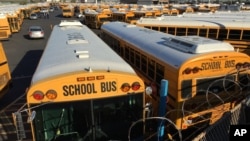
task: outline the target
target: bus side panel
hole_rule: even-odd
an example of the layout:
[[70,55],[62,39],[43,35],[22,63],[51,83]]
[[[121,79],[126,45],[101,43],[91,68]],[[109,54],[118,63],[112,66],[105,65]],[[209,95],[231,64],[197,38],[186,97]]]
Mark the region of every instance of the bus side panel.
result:
[[3,48],[1,42],[0,45],[0,97],[1,97],[8,91],[10,83],[11,83],[11,75],[8,64],[6,56]]

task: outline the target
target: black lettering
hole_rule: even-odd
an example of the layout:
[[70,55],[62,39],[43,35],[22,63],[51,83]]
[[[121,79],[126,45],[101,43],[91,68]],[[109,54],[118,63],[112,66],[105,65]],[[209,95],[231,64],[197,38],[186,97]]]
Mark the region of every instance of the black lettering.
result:
[[221,62],[219,61],[215,61],[217,62],[206,62],[201,64],[202,71],[203,70],[207,70],[214,69],[221,69]]
[[86,94],[86,88],[85,84],[81,84],[81,94]]
[[81,92],[81,87],[79,85],[75,85],[74,91],[75,95],[78,94],[82,93]]
[[74,95],[74,86],[73,85],[69,85],[69,93],[70,95]]
[[70,85],[66,86],[68,85],[64,85],[62,89],[63,89],[63,94],[64,96],[68,96],[71,95],[71,96],[75,95],[86,94],[90,94],[97,93],[97,91],[96,91],[94,83],[91,83],[87,84],[82,84]]
[[64,85],[63,88],[63,94],[64,96],[68,96],[69,94],[68,90],[68,86]]
[[100,87],[101,92],[105,92],[106,88],[105,90],[105,84],[106,83],[102,82],[100,84],[101,89]]
[[116,91],[117,90],[117,86],[115,81],[113,81],[112,84],[112,91]]
[[110,81],[112,82],[102,82],[100,83],[101,89],[100,87],[101,91],[102,92],[107,92],[116,91],[116,82],[114,81]]
[[227,60],[229,61],[225,61],[225,68],[231,68],[235,67],[235,60]]

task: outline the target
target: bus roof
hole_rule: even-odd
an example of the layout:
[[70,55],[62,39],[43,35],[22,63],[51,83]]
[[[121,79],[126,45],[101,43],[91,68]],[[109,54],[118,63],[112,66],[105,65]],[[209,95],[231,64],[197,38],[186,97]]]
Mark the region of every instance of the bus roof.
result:
[[[152,25],[165,26],[184,27],[191,26],[198,27],[205,28],[203,27],[209,28],[207,27],[216,28],[242,28],[249,29],[250,27],[250,18],[246,18],[250,16],[250,13],[248,16],[244,15],[245,16],[236,15],[232,14],[231,17],[228,13],[228,15],[216,15],[200,14],[202,15],[196,14],[183,14],[185,15],[173,16],[166,16],[164,15],[160,17],[152,18],[140,18],[137,22],[138,25],[143,25],[148,26]],[[183,24],[183,21],[185,21],[185,24]]]
[[70,21],[68,26],[66,26],[68,21],[63,21],[58,25],[54,26],[44,51],[37,68],[34,74],[32,79],[32,83],[44,79],[54,76],[69,73],[82,71],[83,72],[106,71],[117,71],[127,73],[135,73],[133,69],[119,56],[106,44],[94,33],[86,26],[84,25],[79,26],[79,24],[72,24],[73,21]]
[[215,40],[197,36],[176,36],[156,31],[145,28],[140,27],[121,22],[109,22],[111,23],[104,24],[101,29],[108,32],[120,37],[135,46],[139,49],[149,53],[153,56],[157,56],[161,61],[168,61],[170,65],[177,68],[188,59],[197,55],[204,53],[212,52],[217,51],[230,51],[230,52],[234,51],[234,47],[228,43]]

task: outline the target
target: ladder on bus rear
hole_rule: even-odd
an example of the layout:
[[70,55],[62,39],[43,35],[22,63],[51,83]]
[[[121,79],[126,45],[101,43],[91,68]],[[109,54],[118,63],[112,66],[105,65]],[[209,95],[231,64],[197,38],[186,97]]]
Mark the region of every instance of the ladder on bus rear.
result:
[[24,104],[17,112],[13,113],[12,114],[15,127],[16,127],[17,139],[19,141],[24,140],[22,139],[26,138],[26,134],[25,132],[24,125],[22,117],[22,112],[26,112],[25,111],[27,112],[27,110],[22,110],[23,108],[27,106],[27,104]]
[[21,112],[17,112],[13,113],[13,118],[16,129],[17,136],[17,140],[20,141],[25,138],[26,138],[26,136],[23,122],[22,117],[22,116]]

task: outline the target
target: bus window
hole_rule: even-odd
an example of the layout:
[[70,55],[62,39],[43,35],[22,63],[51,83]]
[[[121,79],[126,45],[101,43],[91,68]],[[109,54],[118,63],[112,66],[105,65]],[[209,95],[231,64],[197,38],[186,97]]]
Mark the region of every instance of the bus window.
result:
[[176,35],[179,36],[186,36],[187,28],[178,27],[177,30]]
[[209,29],[208,38],[215,39],[219,38],[217,37],[218,33],[218,29],[213,29],[211,28]]
[[147,74],[147,57],[141,54],[141,67],[140,67],[142,72],[145,74]]
[[140,63],[141,65],[140,59],[141,61],[140,56],[140,54],[137,50],[135,53],[135,65],[140,71]]
[[237,28],[237,30],[231,29],[229,31],[229,39],[236,40],[242,40],[241,37],[242,30],[238,30]]
[[242,40],[249,40],[250,38],[250,30],[243,30],[242,33]]
[[176,35],[175,28],[176,27],[168,27],[168,34]]
[[199,35],[197,36],[207,37],[208,29],[206,28],[200,28],[199,33]]
[[148,68],[147,66],[148,72],[147,70],[148,75],[151,79],[155,79],[155,61],[153,60],[148,60]]
[[135,62],[135,53],[133,52],[136,52],[132,49],[130,49],[130,53],[129,57],[130,55],[130,60],[131,64],[133,64],[134,66]]
[[198,29],[196,28],[188,28],[187,31],[187,36],[190,35],[198,35]]
[[228,30],[226,29],[219,29],[219,34],[218,39],[222,40],[226,40],[227,38]]
[[158,26],[154,26],[153,25],[152,30],[158,31],[159,29],[159,27]]
[[167,33],[167,28],[165,27],[160,27],[160,31],[166,33]]

